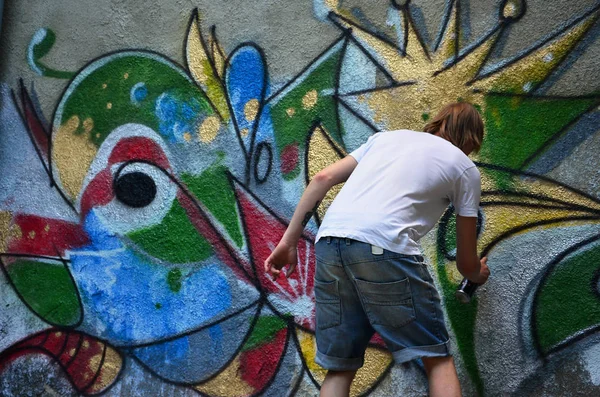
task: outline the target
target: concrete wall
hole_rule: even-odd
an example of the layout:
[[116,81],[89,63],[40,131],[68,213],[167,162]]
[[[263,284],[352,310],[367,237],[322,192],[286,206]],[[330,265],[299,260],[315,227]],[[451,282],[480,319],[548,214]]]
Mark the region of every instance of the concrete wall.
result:
[[[452,208],[423,242],[423,249],[441,293],[465,396],[588,396],[600,394],[600,169],[600,82],[599,3],[595,0],[425,1],[323,0],[307,1],[69,1],[11,1],[5,2],[0,49],[0,395],[219,396],[315,396],[325,372],[315,364],[313,273],[315,262],[312,244],[323,210],[309,224],[299,247],[299,269],[291,279],[269,280],[260,266],[280,237],[305,186],[316,171],[353,150],[379,129],[420,128],[446,102],[464,100],[474,103],[485,118],[487,137],[477,160],[482,172],[483,186],[478,249],[489,258],[492,277],[470,305],[458,304],[453,294],[460,277],[455,266]],[[394,367],[379,338],[374,338],[351,394],[377,396],[426,394],[426,380],[419,362]]]

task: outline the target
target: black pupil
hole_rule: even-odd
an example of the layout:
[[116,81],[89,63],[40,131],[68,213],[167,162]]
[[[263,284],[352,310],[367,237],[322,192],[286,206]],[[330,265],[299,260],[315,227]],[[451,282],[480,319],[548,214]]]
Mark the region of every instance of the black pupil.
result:
[[146,174],[141,172],[132,172],[120,176],[115,183],[115,193],[118,200],[129,206],[137,208],[144,207],[150,204],[154,199],[156,195],[156,185],[152,178]]

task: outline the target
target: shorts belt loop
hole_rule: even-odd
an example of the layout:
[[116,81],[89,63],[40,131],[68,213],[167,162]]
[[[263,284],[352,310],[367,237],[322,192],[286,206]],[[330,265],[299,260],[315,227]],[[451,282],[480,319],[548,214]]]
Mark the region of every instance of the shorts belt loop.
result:
[[331,237],[329,236],[327,236],[326,240],[327,244],[331,244]]
[[347,246],[351,245],[351,239],[347,238],[345,238],[345,242]]

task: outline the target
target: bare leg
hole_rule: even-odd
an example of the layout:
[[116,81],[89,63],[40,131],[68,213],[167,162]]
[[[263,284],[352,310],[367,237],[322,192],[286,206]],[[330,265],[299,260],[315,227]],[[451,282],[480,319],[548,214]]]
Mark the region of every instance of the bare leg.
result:
[[423,357],[422,359],[428,377],[429,385],[429,393],[430,397],[461,397],[461,390],[454,362],[452,357]]
[[357,371],[328,371],[320,390],[320,397],[349,397],[350,386],[355,375]]

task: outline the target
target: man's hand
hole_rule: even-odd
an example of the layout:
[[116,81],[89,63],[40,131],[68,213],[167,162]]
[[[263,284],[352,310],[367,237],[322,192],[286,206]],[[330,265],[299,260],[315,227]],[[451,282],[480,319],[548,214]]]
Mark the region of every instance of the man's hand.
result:
[[292,245],[287,243],[282,240],[273,251],[269,257],[264,261],[264,270],[268,273],[275,279],[279,276],[281,269],[286,265],[290,264],[285,276],[288,277],[293,273],[297,265],[297,245]]
[[473,282],[480,285],[485,284],[487,281],[490,275],[490,271],[487,265],[487,257],[483,257],[480,261],[480,271],[479,275],[476,279],[472,279]]

